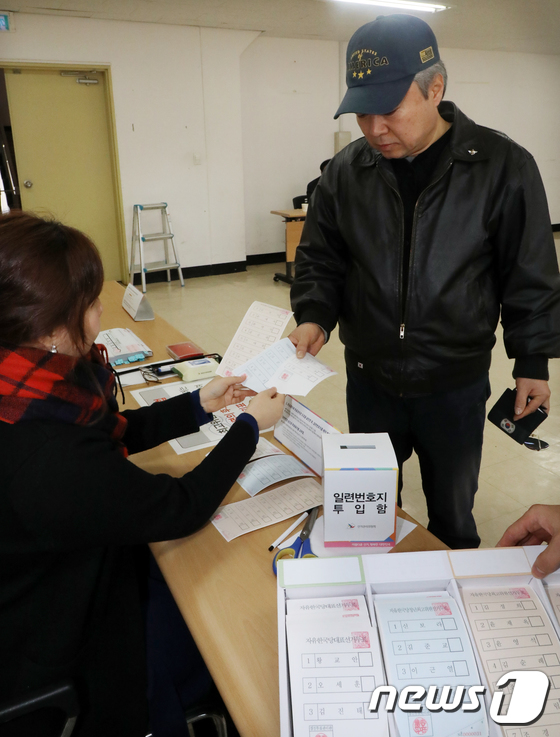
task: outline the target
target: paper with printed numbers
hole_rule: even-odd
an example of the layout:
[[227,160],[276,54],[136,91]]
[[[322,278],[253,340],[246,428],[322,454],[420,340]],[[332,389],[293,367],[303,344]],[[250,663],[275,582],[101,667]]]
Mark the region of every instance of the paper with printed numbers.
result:
[[250,462],[264,457],[275,455],[281,455],[285,454],[285,452],[265,438],[260,436],[255,452],[251,457]]
[[[492,694],[496,689],[496,683],[505,673],[516,670],[539,670],[549,677],[551,685],[543,715],[531,725],[520,727],[502,727],[504,737],[542,737],[548,733],[552,737],[560,734],[560,642],[538,597],[530,586],[512,586],[474,589],[463,588],[461,592],[472,632]],[[507,710],[513,688],[512,683],[505,690],[502,711]]]
[[255,391],[259,392],[272,387],[276,387],[279,393],[304,396],[322,381],[337,373],[309,353],[299,360],[296,356],[296,349],[289,338],[284,338],[236,369],[240,374],[248,374],[244,384]]
[[212,519],[212,523],[228,542],[239,536],[293,517],[322,504],[323,498],[322,486],[313,479],[302,478],[256,497],[229,504],[219,507],[215,515]]
[[250,462],[246,465],[237,480],[243,489],[252,497],[267,487],[275,483],[289,479],[305,476],[313,477],[314,473],[296,458],[290,455],[283,454],[258,459]]
[[371,624],[364,595],[342,597],[288,600],[286,622],[292,708],[293,737],[389,737],[386,712],[371,713],[368,708],[373,690],[384,682],[381,654],[376,630]]
[[546,590],[552,605],[557,620],[560,625],[560,585],[556,585],[554,586],[546,586]]
[[239,367],[281,339],[283,332],[293,313],[288,310],[263,303],[255,300],[247,311],[216,372],[217,375],[225,376],[240,375]]
[[[467,695],[468,687],[481,684],[474,654],[461,613],[456,601],[445,592],[423,594],[377,595],[374,600],[388,682],[396,687],[398,691],[409,685],[423,686],[427,692],[430,686],[451,687],[452,691],[449,700],[453,700],[457,686],[465,687],[465,703],[470,701]],[[488,724],[485,712],[443,711],[428,711],[423,700],[421,712],[403,712],[397,704],[395,715],[400,737],[454,737],[464,733],[479,737],[488,737]]]

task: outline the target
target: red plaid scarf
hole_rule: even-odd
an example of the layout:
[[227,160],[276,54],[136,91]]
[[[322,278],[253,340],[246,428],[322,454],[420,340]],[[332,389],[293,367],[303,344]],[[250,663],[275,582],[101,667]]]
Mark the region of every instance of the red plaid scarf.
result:
[[92,426],[104,430],[118,444],[123,455],[127,457],[127,449],[121,441],[128,421],[118,412],[118,406],[114,393],[115,378],[102,354],[105,350],[104,346],[94,346],[84,360],[58,353],[53,353],[40,349],[21,347],[11,348],[0,344],[0,421],[11,424],[32,420],[51,420],[84,426]]

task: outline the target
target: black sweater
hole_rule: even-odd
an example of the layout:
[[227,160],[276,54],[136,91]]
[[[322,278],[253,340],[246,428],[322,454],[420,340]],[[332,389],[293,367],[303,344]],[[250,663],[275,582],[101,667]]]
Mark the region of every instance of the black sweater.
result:
[[[124,458],[110,438],[99,429],[44,421],[9,424],[0,422],[0,450],[3,481],[0,487],[0,700],[69,676],[76,680],[83,713],[75,732],[77,737],[101,734],[136,737],[146,735],[146,683],[142,620],[134,551],[137,544],[179,538],[194,532],[210,518],[255,450],[255,439],[252,425],[238,421],[198,468],[180,478],[148,473]],[[131,454],[198,430],[190,394],[124,413],[129,423],[123,440]]]

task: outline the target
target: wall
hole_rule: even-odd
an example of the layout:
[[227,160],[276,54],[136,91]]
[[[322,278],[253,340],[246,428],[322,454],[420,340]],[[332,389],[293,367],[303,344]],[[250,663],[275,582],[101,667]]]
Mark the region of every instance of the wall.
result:
[[269,214],[272,209],[292,209],[292,197],[306,193],[307,182],[319,176],[319,164],[334,154],[334,132],[338,130],[338,123],[332,119],[338,103],[339,42],[313,41],[259,37],[246,49],[241,58],[245,202],[247,253],[253,254],[284,251],[284,227],[281,217]]
[[502,131],[531,152],[539,167],[546,188],[552,223],[560,223],[560,137],[557,132],[560,116],[560,103],[557,93],[560,74],[560,56],[451,49],[442,49],[440,53],[446,64],[449,74],[449,83],[446,97],[454,102],[470,117],[480,124]]
[[[305,192],[306,183],[317,176],[320,162],[332,155],[335,130],[351,130],[354,138],[361,135],[352,115],[333,120],[344,86],[345,43],[267,38],[255,32],[19,14],[16,33],[2,35],[1,60],[111,65],[127,240],[129,245],[133,203],[166,200],[169,204],[182,264],[187,267],[241,261],[249,254],[274,253],[284,249],[284,232],[281,218],[269,214],[270,210],[288,208],[294,195]],[[560,72],[560,56],[441,49],[450,72],[449,97],[478,122],[503,130],[534,154],[545,180],[553,222],[560,222],[560,142],[557,132],[560,104],[555,93]]]
[[16,33],[3,35],[0,56],[3,60],[74,63],[109,64],[111,68],[127,240],[130,244],[133,203],[168,202],[182,266],[193,266],[245,260],[245,252],[239,59],[241,51],[259,34],[215,29],[19,14]]
[[[560,119],[560,101],[556,92],[560,75],[560,56],[441,48],[440,53],[449,73],[449,82],[445,98],[454,101],[464,113],[480,124],[502,131],[531,152],[539,167],[546,188],[552,223],[560,223],[560,137],[558,133],[558,123]],[[362,135],[353,115],[344,115],[340,117],[341,129],[351,131],[353,141]],[[341,44],[340,84],[342,95],[345,88],[345,64],[346,44]]]

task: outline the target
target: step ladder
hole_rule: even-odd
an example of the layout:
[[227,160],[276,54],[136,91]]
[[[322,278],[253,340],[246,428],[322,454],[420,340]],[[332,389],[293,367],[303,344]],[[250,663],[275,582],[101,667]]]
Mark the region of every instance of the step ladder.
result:
[[[142,292],[146,293],[146,273],[167,270],[167,282],[171,281],[170,269],[177,269],[182,288],[185,285],[182,272],[174,242],[174,237],[171,227],[171,223],[167,209],[167,203],[161,202],[153,204],[134,204],[133,209],[133,220],[131,254],[129,277],[129,283],[133,284],[134,276],[137,272],[141,274]],[[161,214],[161,232],[144,234],[142,230],[141,213],[150,210],[159,210]],[[145,263],[144,254],[144,243],[162,241],[164,249],[164,261]],[[171,246],[173,258],[170,262],[169,253],[169,246]],[[136,264],[136,255],[137,249],[140,263]]]

